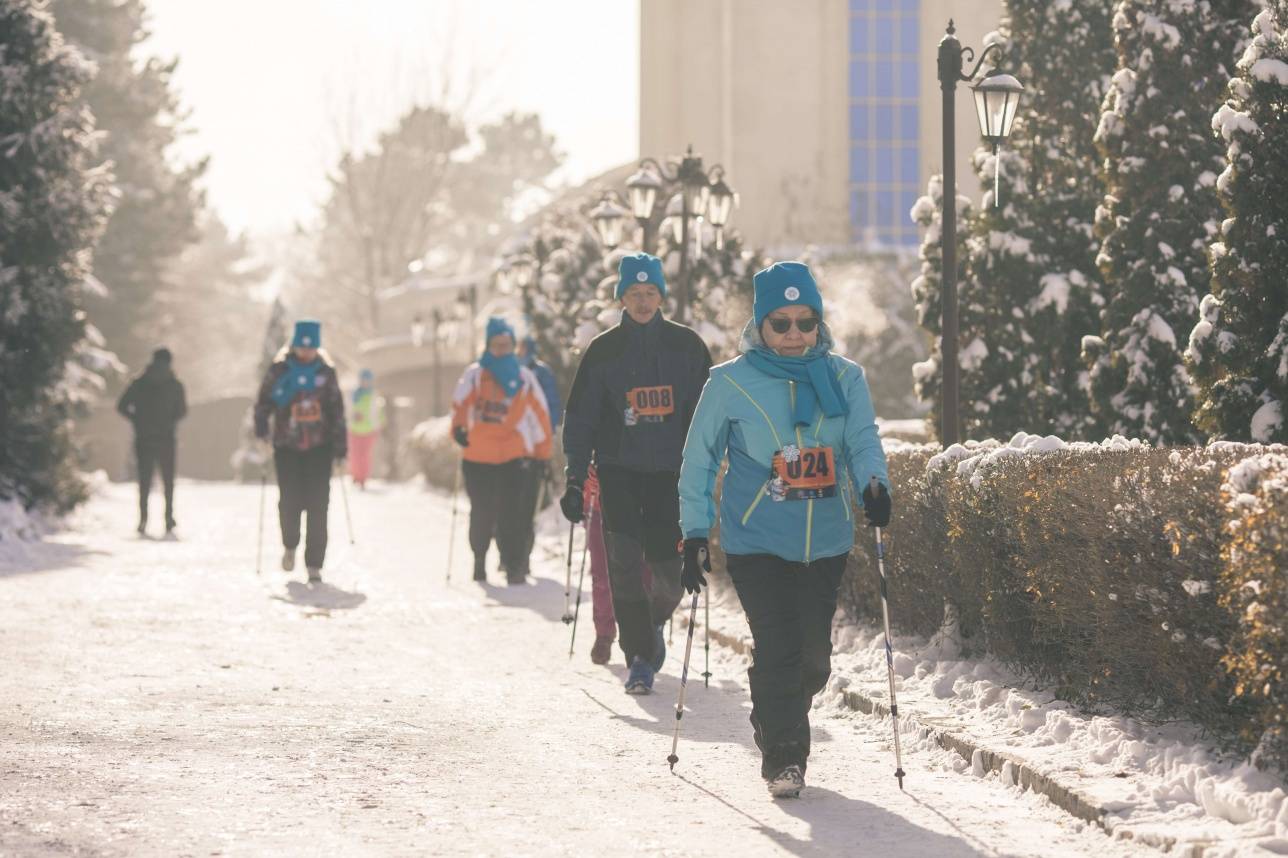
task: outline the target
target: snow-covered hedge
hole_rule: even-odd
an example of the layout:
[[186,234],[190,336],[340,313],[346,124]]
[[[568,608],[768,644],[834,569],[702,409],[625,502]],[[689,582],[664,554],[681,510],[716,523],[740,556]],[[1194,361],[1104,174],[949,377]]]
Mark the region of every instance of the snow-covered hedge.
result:
[[[1233,746],[1248,752],[1266,735],[1262,759],[1288,768],[1277,729],[1288,709],[1279,681],[1288,659],[1288,640],[1281,625],[1288,602],[1288,555],[1284,539],[1288,508],[1288,448],[1235,444],[1163,449],[1119,437],[1094,445],[1019,434],[1008,442],[972,442],[943,451],[933,445],[896,445],[888,452],[897,513],[887,533],[892,623],[902,631],[930,635],[943,623],[945,603],[951,603],[968,645],[999,657],[1071,701],[1090,707],[1105,705],[1148,719],[1188,718]],[[856,554],[857,571],[847,579],[844,601],[854,614],[879,620],[880,606],[870,533],[863,531]]]

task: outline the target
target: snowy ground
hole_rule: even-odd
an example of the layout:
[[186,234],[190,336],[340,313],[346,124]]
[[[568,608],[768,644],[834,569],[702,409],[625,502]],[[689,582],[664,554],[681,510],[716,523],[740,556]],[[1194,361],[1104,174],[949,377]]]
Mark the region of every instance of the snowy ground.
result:
[[799,801],[772,802],[763,789],[748,726],[744,663],[721,648],[713,648],[713,686],[692,685],[675,776],[667,768],[680,657],[672,652],[652,698],[630,698],[621,691],[623,669],[591,666],[588,595],[574,660],[568,661],[558,537],[543,538],[538,582],[519,590],[470,584],[463,538],[457,543],[453,583],[443,586],[451,512],[443,497],[402,486],[351,494],[358,546],[347,545],[338,495],[332,509],[332,550],[324,585],[311,589],[275,569],[274,541],[267,538],[264,575],[254,575],[254,545],[258,487],[185,483],[179,490],[180,541],[140,540],[132,532],[134,501],[130,487],[109,486],[73,521],[74,528],[24,550],[0,549],[0,855],[519,854],[692,854],[715,849],[737,855],[1027,856],[1156,855],[1149,847],[1114,841],[1028,794],[956,771],[953,755],[923,746],[907,754],[907,792],[895,788],[887,725],[824,703],[817,713],[808,788]]

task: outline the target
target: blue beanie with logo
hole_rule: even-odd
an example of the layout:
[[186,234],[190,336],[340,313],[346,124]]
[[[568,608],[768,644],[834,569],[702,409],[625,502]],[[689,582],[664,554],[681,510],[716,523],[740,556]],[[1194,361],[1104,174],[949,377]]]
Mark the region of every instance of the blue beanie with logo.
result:
[[788,305],[804,305],[813,308],[821,320],[823,316],[822,297],[815,280],[808,267],[800,262],[791,261],[776,263],[756,273],[753,278],[754,296],[753,314],[755,323],[758,328],[767,315],[775,310]]
[[657,257],[643,252],[624,256],[619,263],[619,281],[616,291],[616,297],[620,300],[630,287],[639,283],[650,283],[656,286],[663,298],[667,296],[667,288],[661,260]]
[[504,334],[510,336],[513,341],[517,340],[515,332],[512,326],[502,316],[492,316],[487,320],[485,341],[489,343],[493,337]]
[[313,320],[300,320],[295,323],[293,337],[291,343],[292,348],[300,347],[317,349],[321,347],[321,325],[319,321]]

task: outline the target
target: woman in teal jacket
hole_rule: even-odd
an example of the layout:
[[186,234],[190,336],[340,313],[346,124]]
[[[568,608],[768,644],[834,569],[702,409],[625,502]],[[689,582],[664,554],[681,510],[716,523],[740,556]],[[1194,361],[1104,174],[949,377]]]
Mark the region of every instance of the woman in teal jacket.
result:
[[799,795],[810,747],[808,714],[813,696],[824,687],[830,674],[831,628],[838,588],[853,541],[852,506],[860,502],[870,525],[885,526],[891,513],[886,464],[863,369],[832,352],[819,289],[807,266],[798,262],[779,262],[754,275],[754,314],[743,334],[740,357],[713,368],[702,393],[685,444],[679,487],[685,554],[683,584],[693,594],[706,584],[708,533],[716,522],[715,483],[723,458],[729,461],[720,496],[720,540],[730,573],[755,641],[750,672],[753,736],[762,753],[762,773],[775,797]]

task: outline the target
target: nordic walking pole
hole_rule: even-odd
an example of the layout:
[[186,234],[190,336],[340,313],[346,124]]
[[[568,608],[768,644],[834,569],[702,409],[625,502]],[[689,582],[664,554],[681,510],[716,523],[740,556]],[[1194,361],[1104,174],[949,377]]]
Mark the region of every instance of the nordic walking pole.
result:
[[462,467],[458,465],[455,475],[451,501],[452,508],[449,535],[449,542],[445,580],[445,586],[449,586],[454,552],[458,504],[457,506],[461,477]]
[[709,681],[712,674],[710,670],[709,658],[710,654],[710,636],[709,632],[710,622],[709,587],[703,589],[704,613],[704,646],[705,650],[703,675],[704,679],[704,687],[709,688]]
[[564,611],[561,619],[564,624],[570,624],[575,620],[571,610],[571,593],[573,550],[575,527],[575,523],[570,522],[570,531],[568,545],[566,568],[565,605]]
[[[890,697],[890,705],[896,762],[895,776],[902,791],[905,773],[902,768],[897,705],[888,604],[887,578],[884,567],[884,549],[882,528],[874,526],[879,575],[885,638],[885,645]],[[874,475],[870,481],[870,488],[875,497],[879,491],[879,482]]]
[[256,565],[256,572],[257,576],[261,574],[262,560],[263,531],[264,527],[265,504],[266,488],[266,469],[261,463],[261,487],[259,507]]
[[583,551],[577,586],[577,596],[573,616],[570,641],[569,658],[571,659],[574,652],[577,623],[582,596],[584,577],[585,573],[589,541],[589,530],[584,524],[584,536]]
[[[667,758],[672,773],[679,759],[677,753],[679,736],[690,660],[694,636],[694,626],[698,602],[698,594],[694,593],[692,597],[685,655],[683,664],[680,689],[676,709],[676,720],[671,754]],[[704,553],[705,549],[699,549]]]
[[340,473],[339,478],[347,528],[350,545],[355,544],[353,527],[345,482],[344,473]]

